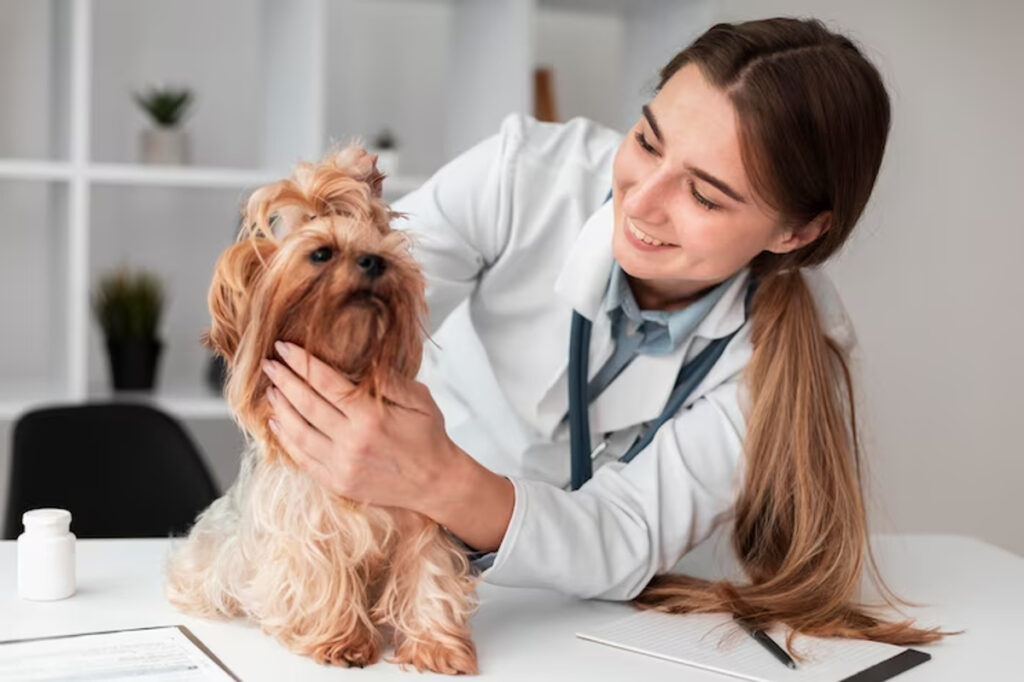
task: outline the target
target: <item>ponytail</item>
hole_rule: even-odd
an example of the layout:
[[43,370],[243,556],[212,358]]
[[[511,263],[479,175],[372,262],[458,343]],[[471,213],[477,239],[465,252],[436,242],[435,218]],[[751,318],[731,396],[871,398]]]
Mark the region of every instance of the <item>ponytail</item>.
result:
[[914,627],[911,620],[891,621],[855,599],[865,565],[887,606],[903,603],[883,583],[870,548],[863,497],[853,384],[843,348],[827,336],[800,268],[822,265],[846,243],[867,204],[882,163],[891,121],[890,100],[880,73],[851,39],[832,31],[819,20],[776,17],[746,22],[714,24],[661,69],[658,91],[686,64],[696,64],[704,78],[728,98],[735,110],[740,153],[753,193],[777,214],[777,225],[794,230],[820,219],[826,227],[809,242],[789,251],[764,250],[750,261],[751,274],[761,282],[752,302],[752,357],[742,376],[750,401],[743,451],[743,486],[734,507],[733,545],[748,580],[740,584],[674,575],[655,577],[635,600],[639,607],[677,613],[731,611],[764,628],[777,620],[809,635],[862,638],[902,645],[931,643],[950,633]]
[[[854,600],[865,562],[889,607],[900,601],[883,584],[870,549],[862,494],[854,392],[847,360],[841,347],[824,333],[814,300],[799,269],[770,274],[762,279],[752,302],[752,357],[743,374],[751,399],[744,446],[745,469],[743,487],[734,508],[733,546],[749,582],[742,584],[672,574],[655,577],[633,602],[641,608],[676,613],[727,611],[745,617],[760,628],[778,620],[808,635],[871,639],[901,645],[933,643],[947,633],[914,627],[912,621],[888,622]],[[792,633],[786,644],[792,649]]]

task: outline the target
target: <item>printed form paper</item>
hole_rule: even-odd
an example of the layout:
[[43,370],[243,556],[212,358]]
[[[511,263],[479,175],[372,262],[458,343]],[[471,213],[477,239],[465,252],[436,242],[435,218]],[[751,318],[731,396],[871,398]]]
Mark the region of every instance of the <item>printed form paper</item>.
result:
[[[797,663],[797,670],[789,669],[732,621],[728,614],[669,614],[653,611],[641,611],[605,626],[578,633],[580,638],[756,682],[833,682],[844,679],[905,651],[903,647],[871,641],[850,639],[818,638],[801,635],[794,640],[794,650],[809,659]],[[776,627],[767,632],[785,650],[786,628]]]
[[222,667],[186,634],[187,630],[176,626],[161,627],[0,642],[0,680],[7,682],[29,682],[119,680],[139,682],[236,682],[235,678]]

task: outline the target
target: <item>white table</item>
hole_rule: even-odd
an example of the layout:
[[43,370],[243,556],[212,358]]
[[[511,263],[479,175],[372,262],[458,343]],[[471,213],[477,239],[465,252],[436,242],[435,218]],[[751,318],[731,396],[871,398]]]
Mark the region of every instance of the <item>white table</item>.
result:
[[[6,639],[168,624],[186,624],[241,680],[335,680],[420,679],[387,663],[351,670],[321,665],[290,653],[247,623],[206,622],[180,615],[162,598],[162,569],[167,540],[78,540],[78,594],[64,601],[38,603],[19,600],[16,593],[16,546],[14,541],[0,541],[0,639]],[[876,545],[884,574],[897,594],[927,606],[909,611],[922,624],[938,624],[948,629],[966,629],[966,633],[927,648],[933,660],[898,677],[901,682],[1024,679],[1024,558],[974,539],[958,536],[920,535],[879,537]],[[483,677],[498,680],[656,680],[721,682],[731,678],[581,640],[574,632],[631,613],[631,606],[607,602],[576,600],[546,591],[501,588],[485,584],[480,589],[481,605],[472,622]]]

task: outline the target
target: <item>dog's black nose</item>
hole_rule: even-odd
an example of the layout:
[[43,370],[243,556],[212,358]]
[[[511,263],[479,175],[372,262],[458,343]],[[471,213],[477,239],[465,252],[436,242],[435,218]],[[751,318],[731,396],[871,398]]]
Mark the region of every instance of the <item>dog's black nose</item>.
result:
[[356,261],[357,265],[362,271],[365,276],[371,279],[375,279],[383,274],[386,269],[386,261],[379,255],[366,253],[360,256]]

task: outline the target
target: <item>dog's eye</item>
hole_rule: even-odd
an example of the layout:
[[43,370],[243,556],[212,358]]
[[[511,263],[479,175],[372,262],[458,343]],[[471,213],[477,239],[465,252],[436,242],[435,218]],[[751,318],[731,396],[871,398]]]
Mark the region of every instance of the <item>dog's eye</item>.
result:
[[312,263],[323,263],[329,261],[333,255],[333,250],[329,247],[319,247],[310,254],[309,258]]

